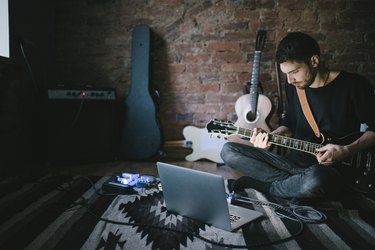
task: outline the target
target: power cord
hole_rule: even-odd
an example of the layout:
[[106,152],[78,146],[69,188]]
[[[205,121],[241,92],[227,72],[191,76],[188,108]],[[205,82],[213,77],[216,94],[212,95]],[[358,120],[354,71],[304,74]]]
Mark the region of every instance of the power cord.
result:
[[242,245],[227,244],[211,240],[204,237],[194,232],[190,231],[185,231],[173,228],[164,227],[150,224],[137,223],[133,222],[129,223],[130,222],[122,222],[109,219],[101,217],[90,211],[90,206],[86,207],[87,212],[93,216],[98,220],[113,224],[144,228],[148,228],[161,230],[174,232],[175,233],[188,235],[199,239],[205,242],[215,245],[223,247],[236,248],[246,248],[259,247],[277,244],[287,241],[295,237],[301,233],[303,229],[303,225],[301,221],[298,221],[300,225],[300,230],[294,234],[288,237],[281,239],[268,242],[262,242],[254,244]]
[[[281,205],[271,202],[258,200],[232,193],[227,198],[259,206],[267,206],[273,208],[276,215],[278,216],[292,221],[298,223],[299,227],[297,231],[289,236],[284,238],[272,241],[255,243],[256,244],[242,245],[226,244],[208,239],[194,232],[160,226],[151,224],[147,224],[131,222],[123,222],[104,218],[91,211],[91,207],[87,198],[80,196],[80,200],[72,205],[85,208],[88,213],[98,220],[113,224],[144,228],[148,228],[169,231],[179,234],[183,234],[200,239],[205,242],[222,247],[239,248],[243,248],[262,247],[281,243],[293,239],[302,232],[304,223],[320,223],[326,220],[326,216],[322,213],[310,207],[293,205]],[[100,196],[105,196],[110,195],[115,196],[119,194],[115,193],[110,194],[108,193],[100,192],[91,179],[87,177],[82,177],[90,183],[95,192],[94,193]],[[68,188],[61,188],[60,191],[71,192],[70,188],[72,188],[71,183]]]
[[[290,220],[296,221],[300,221],[304,223],[320,223],[325,222],[327,218],[325,214],[309,206],[300,206],[292,204],[282,205],[275,203],[267,201],[262,201],[239,195],[239,194],[232,193],[228,195],[228,198],[247,203],[250,203],[254,205],[272,207],[276,215],[282,218],[286,218]],[[283,210],[285,213],[281,212],[277,210]]]
[[[282,243],[294,238],[302,232],[303,228],[303,223],[299,217],[293,218],[294,214],[290,214],[289,216],[283,216],[287,219],[290,219],[295,222],[299,223],[299,229],[296,233],[292,234],[288,237],[282,239],[266,242],[261,242],[253,244],[243,245],[239,245],[227,244],[211,240],[201,236],[191,231],[185,231],[173,228],[164,227],[156,225],[139,223],[131,222],[133,223],[126,222],[122,222],[109,219],[99,216],[90,210],[90,205],[86,202],[86,211],[97,219],[105,222],[119,225],[134,226],[145,228],[149,228],[161,230],[174,232],[175,233],[188,235],[194,237],[211,244],[223,247],[238,248],[260,247],[272,245]],[[94,184],[88,179],[92,184],[96,194],[101,195],[108,195],[98,192]],[[261,202],[257,201],[263,205],[271,206],[272,203]],[[281,206],[277,204],[273,203],[273,206],[280,206],[281,209]]]
[[33,84],[34,90],[36,94],[39,92],[38,83],[37,85],[35,77],[30,63],[28,59],[27,55],[25,51],[25,43],[27,42],[31,44],[33,43],[25,40],[26,39],[21,38],[19,41],[20,50],[25,63],[31,78]]

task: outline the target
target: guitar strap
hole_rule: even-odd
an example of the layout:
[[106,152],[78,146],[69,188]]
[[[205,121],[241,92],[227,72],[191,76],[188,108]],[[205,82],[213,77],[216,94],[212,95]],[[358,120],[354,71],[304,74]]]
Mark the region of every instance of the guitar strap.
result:
[[321,136],[319,129],[313,116],[309,105],[307,99],[306,94],[304,89],[301,89],[296,87],[296,89],[301,105],[303,112],[308,122],[315,134],[317,138],[320,138],[320,134]]

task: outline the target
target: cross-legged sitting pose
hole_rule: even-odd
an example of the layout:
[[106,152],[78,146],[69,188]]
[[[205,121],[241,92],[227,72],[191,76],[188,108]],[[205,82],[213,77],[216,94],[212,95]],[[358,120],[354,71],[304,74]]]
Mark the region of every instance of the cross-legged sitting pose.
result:
[[[278,46],[276,54],[276,60],[286,77],[285,91],[286,95],[285,106],[286,111],[280,127],[271,132],[271,134],[282,135],[309,142],[318,143],[324,138],[338,138],[345,138],[341,140],[326,141],[317,151],[315,155],[295,150],[288,150],[287,154],[279,155],[266,149],[270,147],[269,139],[270,135],[259,129],[254,129],[250,139],[252,146],[234,142],[227,142],[220,153],[225,164],[247,176],[241,182],[234,185],[250,187],[275,196],[285,198],[295,197],[300,198],[308,198],[325,197],[339,193],[346,184],[347,175],[352,175],[361,171],[353,170],[354,166],[345,165],[342,161],[375,146],[375,108],[374,87],[362,76],[344,71],[330,70],[323,66],[320,55],[320,49],[316,40],[306,34],[298,32],[292,32],[282,39]],[[304,89],[314,118],[322,136],[318,138],[304,115],[296,89]],[[346,141],[345,136],[359,131],[361,124],[366,124],[367,128],[364,133],[353,139]]]

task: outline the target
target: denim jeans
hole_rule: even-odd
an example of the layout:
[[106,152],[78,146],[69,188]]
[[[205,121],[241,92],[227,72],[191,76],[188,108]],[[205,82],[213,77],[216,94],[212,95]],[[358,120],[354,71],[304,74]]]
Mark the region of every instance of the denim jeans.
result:
[[281,156],[266,150],[228,141],[223,147],[221,152],[221,156],[225,164],[245,175],[261,181],[271,183],[269,194],[283,198],[289,198],[293,197],[300,198],[314,198],[331,196],[336,194],[341,190],[343,183],[343,178],[334,166],[327,166],[319,165],[316,160],[305,153],[299,159],[297,156],[302,154],[291,154],[291,156]]

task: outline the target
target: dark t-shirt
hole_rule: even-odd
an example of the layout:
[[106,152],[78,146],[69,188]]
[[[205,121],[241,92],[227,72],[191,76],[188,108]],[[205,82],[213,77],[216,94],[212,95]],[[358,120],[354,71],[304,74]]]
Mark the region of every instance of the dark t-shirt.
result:
[[[306,88],[306,93],[307,99],[315,120],[321,132],[336,137],[342,137],[355,132],[358,132],[362,123],[367,124],[368,130],[375,131],[375,99],[374,88],[369,81],[359,75],[343,71],[329,84],[319,88]],[[292,130],[293,137],[301,140],[313,142],[319,142],[304,115],[294,86],[290,84],[286,83],[285,87],[286,97],[286,114],[282,124]]]
[[[329,134],[341,137],[360,130],[360,123],[366,123],[369,130],[375,131],[375,102],[374,87],[364,78],[356,74],[341,72],[331,83],[326,86],[318,88],[306,88],[306,96],[312,112],[315,119],[321,132],[329,132]],[[295,87],[287,83],[285,87],[286,95],[286,116],[282,123],[291,129],[295,138],[315,142],[317,141],[315,136],[303,113]]]

